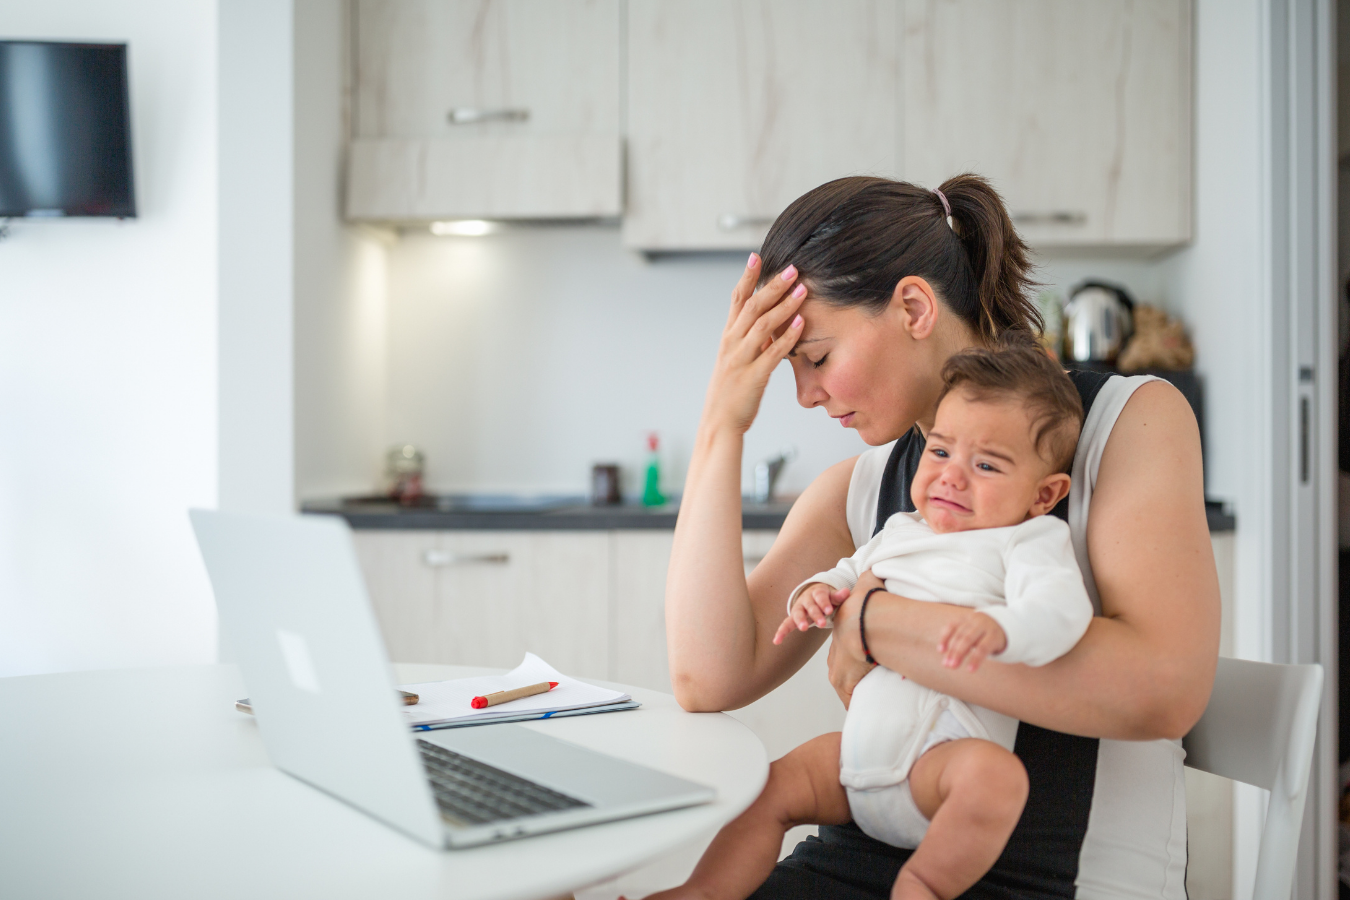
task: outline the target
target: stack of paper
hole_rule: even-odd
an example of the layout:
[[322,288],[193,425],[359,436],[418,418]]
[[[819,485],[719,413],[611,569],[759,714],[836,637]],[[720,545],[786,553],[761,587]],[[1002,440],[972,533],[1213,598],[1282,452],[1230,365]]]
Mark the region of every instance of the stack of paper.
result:
[[[417,730],[423,730],[606,712],[633,708],[640,705],[625,693],[591,685],[561,674],[534,654],[526,653],[524,660],[517,668],[506,674],[406,685],[401,689],[419,694],[419,703],[400,710],[410,726]],[[473,697],[545,682],[558,682],[558,686],[549,691],[479,710],[472,709]]]

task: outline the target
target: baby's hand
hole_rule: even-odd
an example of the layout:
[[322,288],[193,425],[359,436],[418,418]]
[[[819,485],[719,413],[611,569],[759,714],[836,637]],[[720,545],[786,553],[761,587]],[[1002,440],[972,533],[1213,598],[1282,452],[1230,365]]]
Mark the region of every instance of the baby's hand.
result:
[[939,652],[944,654],[943,665],[950,668],[958,668],[965,662],[969,671],[974,672],[987,656],[1002,652],[1007,646],[1006,634],[998,623],[991,617],[979,612],[971,612],[958,623],[945,627],[938,645]]
[[813,625],[823,628],[827,627],[829,618],[838,606],[848,599],[850,593],[849,589],[832,590],[830,586],[822,583],[813,583],[802,590],[794,600],[789,615],[780,626],[774,638],[774,644],[781,644],[785,637],[793,630],[805,631]]

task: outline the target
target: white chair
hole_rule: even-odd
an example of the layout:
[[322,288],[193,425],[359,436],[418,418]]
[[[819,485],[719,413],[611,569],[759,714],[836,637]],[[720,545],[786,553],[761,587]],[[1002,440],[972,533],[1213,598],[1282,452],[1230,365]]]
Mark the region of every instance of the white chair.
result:
[[1278,665],[1220,657],[1213,691],[1205,712],[1183,741],[1189,767],[1270,790],[1270,799],[1258,855],[1253,900],[1286,900],[1290,897],[1314,744],[1324,674],[1321,665]]

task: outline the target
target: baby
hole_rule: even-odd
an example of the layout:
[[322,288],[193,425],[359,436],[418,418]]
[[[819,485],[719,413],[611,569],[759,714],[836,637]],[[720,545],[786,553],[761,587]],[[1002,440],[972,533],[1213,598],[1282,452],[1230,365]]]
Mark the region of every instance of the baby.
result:
[[[916,513],[896,513],[859,552],[793,590],[775,644],[796,628],[825,627],[863,572],[871,569],[891,594],[966,607],[972,611],[946,630],[937,649],[946,665],[974,671],[985,657],[1038,667],[1063,655],[1082,637],[1093,614],[1065,522],[1047,514],[1070,490],[1070,468],[1083,418],[1081,399],[1069,379],[1052,360],[1029,342],[957,353],[943,369],[944,391],[910,490]],[[970,888],[995,863],[1021,815],[1028,789],[1026,771],[1012,751],[1018,721],[928,689],[880,665],[860,680],[852,695],[843,731],[814,738],[774,764],[766,788],[752,806],[717,835],[686,884],[668,894],[739,900],[754,892],[775,865],[784,832],[793,825],[855,822],[866,834],[895,846],[915,849],[893,885],[892,898],[952,898]],[[866,645],[866,600],[859,623]]]

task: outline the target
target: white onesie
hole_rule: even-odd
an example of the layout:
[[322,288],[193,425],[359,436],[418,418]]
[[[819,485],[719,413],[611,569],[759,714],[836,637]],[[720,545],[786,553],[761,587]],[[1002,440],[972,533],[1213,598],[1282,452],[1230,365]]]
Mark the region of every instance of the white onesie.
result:
[[[880,533],[834,569],[814,575],[792,592],[788,606],[811,582],[852,589],[860,575],[869,570],[882,579],[888,592],[914,599],[978,608],[1003,627],[1008,645],[991,660],[1040,666],[1071,650],[1086,631],[1094,611],[1076,561],[1067,524],[1051,515],[1038,516],[1015,526],[935,534],[917,512],[892,515]],[[973,736],[1013,749],[1018,721],[921,686],[880,665],[864,677],[853,692],[842,735],[840,780],[847,790],[855,822],[866,834],[897,847],[917,847],[929,824],[914,804],[907,780],[910,769],[923,752],[944,741]]]

